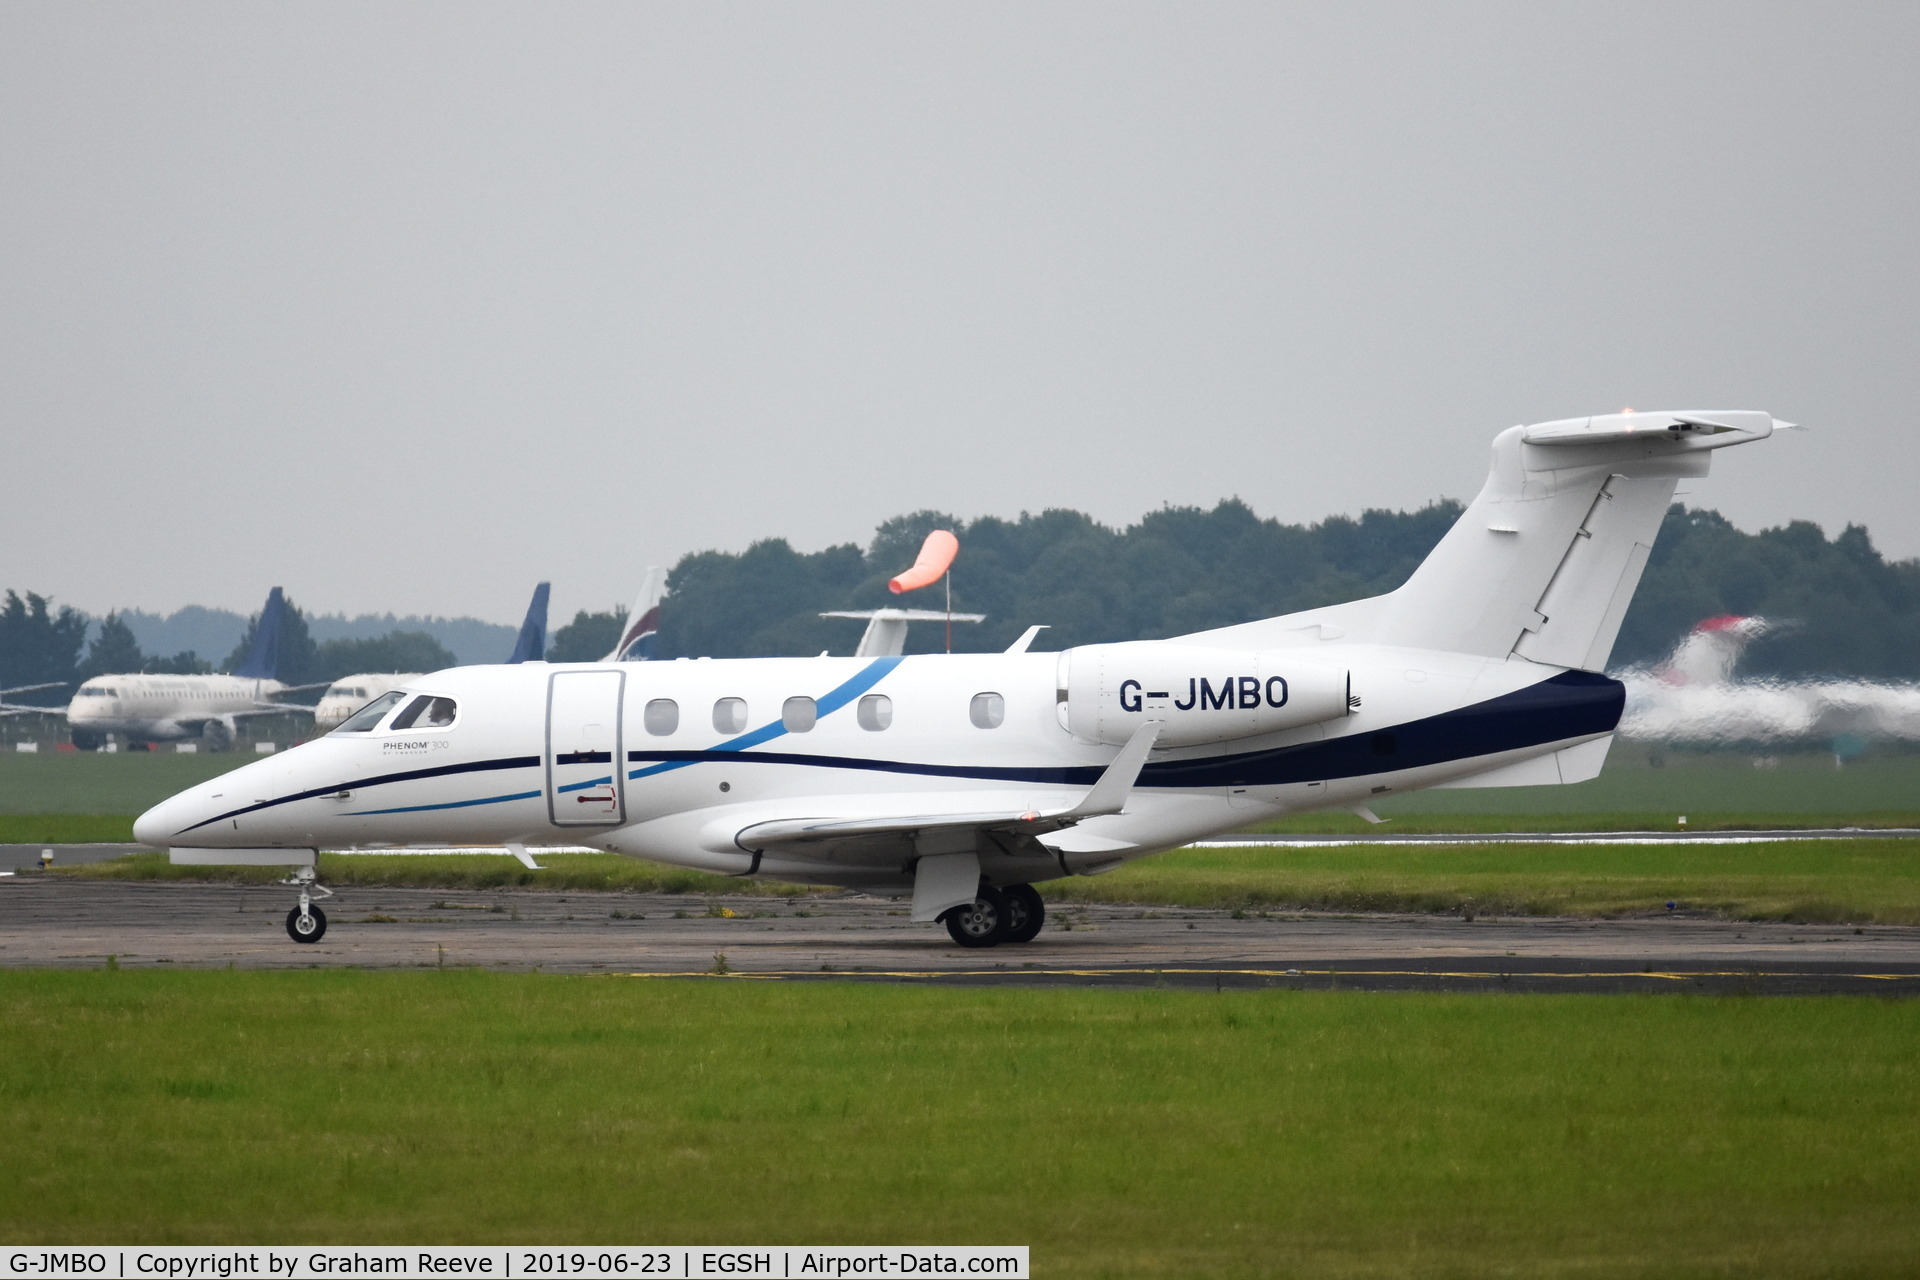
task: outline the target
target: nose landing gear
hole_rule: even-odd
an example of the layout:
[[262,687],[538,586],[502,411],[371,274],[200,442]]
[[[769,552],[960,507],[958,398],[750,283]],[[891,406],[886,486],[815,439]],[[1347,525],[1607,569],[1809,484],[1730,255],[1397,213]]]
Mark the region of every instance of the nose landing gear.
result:
[[298,886],[300,890],[299,904],[288,913],[286,924],[288,934],[296,943],[317,943],[324,935],[327,925],[326,915],[314,902],[315,898],[324,899],[333,896],[332,892],[317,883],[315,867],[310,864],[297,868],[282,884]]

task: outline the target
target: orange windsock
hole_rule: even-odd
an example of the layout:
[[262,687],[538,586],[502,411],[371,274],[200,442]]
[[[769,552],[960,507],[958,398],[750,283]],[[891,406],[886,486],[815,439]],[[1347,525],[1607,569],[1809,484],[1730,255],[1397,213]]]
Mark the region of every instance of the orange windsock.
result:
[[926,538],[913,567],[888,581],[890,590],[897,594],[927,586],[939,580],[952,564],[959,547],[957,537],[948,530],[933,530]]

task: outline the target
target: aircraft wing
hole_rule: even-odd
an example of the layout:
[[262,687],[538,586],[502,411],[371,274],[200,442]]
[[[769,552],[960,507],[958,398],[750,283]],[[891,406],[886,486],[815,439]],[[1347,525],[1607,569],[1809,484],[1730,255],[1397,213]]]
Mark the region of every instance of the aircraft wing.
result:
[[289,713],[311,715],[315,713],[315,707],[299,704],[265,703],[256,706],[256,708],[230,713],[236,718]]
[[6,703],[0,703],[0,715],[36,714],[51,715],[64,717],[67,709],[63,706],[36,706]]
[[959,843],[972,846],[964,837],[973,832],[1017,842],[1070,827],[1087,818],[1120,813],[1163,725],[1150,721],[1135,732],[1089,791],[1075,805],[1048,809],[927,812],[765,820],[749,824],[732,834],[736,846],[755,852],[779,851],[802,857],[848,846],[869,846],[878,851],[906,848],[924,850],[934,843],[943,848]]

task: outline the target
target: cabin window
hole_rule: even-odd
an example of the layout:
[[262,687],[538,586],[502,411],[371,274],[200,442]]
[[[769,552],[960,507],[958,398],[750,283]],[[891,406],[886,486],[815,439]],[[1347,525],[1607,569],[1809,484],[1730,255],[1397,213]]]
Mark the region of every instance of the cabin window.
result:
[[1005,704],[1003,696],[995,692],[982,692],[973,696],[970,706],[970,720],[975,727],[983,729],[992,729],[1000,727],[1005,718]]
[[878,694],[869,694],[858,700],[856,716],[859,726],[863,729],[871,731],[883,731],[890,727],[892,716],[892,705],[889,696]]
[[804,696],[786,698],[782,710],[782,724],[788,732],[801,733],[810,731],[817,723],[817,706],[813,698]]
[[643,719],[646,731],[653,736],[666,736],[674,733],[678,726],[679,712],[677,702],[671,699],[660,698],[651,700],[645,705]]
[[402,691],[393,691],[370,703],[346,720],[335,732],[339,733],[368,732],[396,705],[406,696]]
[[720,699],[715,702],[713,710],[713,727],[718,732],[726,734],[739,734],[746,730],[748,719],[748,707],[745,699],[730,697]]
[[452,725],[456,714],[456,705],[451,698],[420,695],[396,717],[388,728],[394,731],[441,728]]

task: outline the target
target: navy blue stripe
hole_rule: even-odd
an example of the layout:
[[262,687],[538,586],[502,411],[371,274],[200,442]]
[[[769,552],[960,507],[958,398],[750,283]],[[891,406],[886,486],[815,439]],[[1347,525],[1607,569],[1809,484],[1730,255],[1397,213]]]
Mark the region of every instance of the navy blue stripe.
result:
[[[1377,731],[1256,752],[1151,763],[1144,767],[1138,785],[1171,788],[1278,785],[1353,777],[1455,761],[1613,731],[1624,706],[1624,685],[1603,675],[1570,670],[1520,690],[1473,705]],[[707,763],[759,763],[1037,784],[1093,785],[1104,766],[1052,767],[968,766],[794,753],[683,750],[679,751],[629,751],[628,762]]]
[[467,773],[540,767],[541,761],[539,756],[522,756],[470,762],[399,772],[342,782],[237,808],[184,829],[176,834],[183,834],[210,824],[285,804],[380,785]]
[[[914,775],[1072,785],[1091,785],[1103,773],[1104,766],[1032,767],[1002,766],[962,766],[785,752],[723,750],[629,751],[628,762],[662,762],[675,765],[699,763],[755,763],[872,771]],[[630,772],[630,778],[659,772],[660,770]]]
[[1549,679],[1486,701],[1378,731],[1240,755],[1153,763],[1143,769],[1139,785],[1165,787],[1267,786],[1354,777],[1444,763],[1613,731],[1624,708],[1625,685],[1601,674],[1569,670]]

